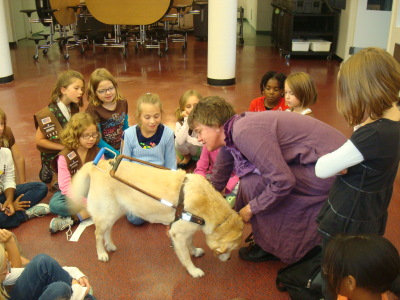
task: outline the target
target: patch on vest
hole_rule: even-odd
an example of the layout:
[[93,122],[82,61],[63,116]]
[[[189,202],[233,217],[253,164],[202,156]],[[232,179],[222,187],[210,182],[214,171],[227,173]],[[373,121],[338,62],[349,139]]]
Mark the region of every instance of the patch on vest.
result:
[[50,117],[46,117],[46,118],[41,119],[41,121],[43,125],[47,124],[51,122],[51,118]]
[[75,158],[76,157],[76,153],[73,151],[74,152],[69,152],[71,153],[67,154],[67,157],[71,160]]

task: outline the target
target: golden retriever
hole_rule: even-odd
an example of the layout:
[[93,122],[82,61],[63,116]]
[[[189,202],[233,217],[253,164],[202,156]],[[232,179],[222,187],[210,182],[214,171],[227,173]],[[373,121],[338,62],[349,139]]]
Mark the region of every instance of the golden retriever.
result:
[[73,177],[72,185],[73,203],[80,202],[83,197],[87,197],[87,209],[93,219],[95,227],[96,244],[98,259],[106,262],[109,258],[107,252],[115,251],[116,247],[111,239],[111,229],[115,222],[126,212],[130,212],[152,223],[172,224],[169,233],[174,245],[174,249],[179,259],[190,275],[196,278],[204,276],[204,272],[193,264],[190,255],[197,257],[203,255],[204,250],[193,246],[192,237],[195,232],[200,229],[204,232],[207,244],[221,261],[225,261],[229,259],[231,251],[240,245],[242,238],[243,222],[236,212],[232,210],[226,200],[212,186],[204,177],[194,174],[187,174],[183,171],[164,170],[127,161],[122,161],[114,175],[159,198],[164,199],[176,206],[177,205],[182,183],[186,176],[186,181],[184,185],[184,210],[205,220],[205,224],[201,225],[181,219],[173,223],[175,216],[175,209],[165,205],[141,192],[114,178],[106,171],[110,166],[109,161],[100,160],[96,168],[91,162],[85,164]]

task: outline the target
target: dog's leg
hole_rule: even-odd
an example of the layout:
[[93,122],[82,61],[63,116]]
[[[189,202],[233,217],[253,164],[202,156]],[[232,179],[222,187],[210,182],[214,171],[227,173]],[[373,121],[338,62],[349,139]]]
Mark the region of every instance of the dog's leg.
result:
[[100,222],[97,222],[94,218],[94,222],[96,227],[95,232],[96,242],[96,246],[98,258],[98,260],[106,262],[109,260],[109,257],[105,249],[104,244],[104,234],[107,229],[103,226],[105,225]]
[[194,246],[192,241],[193,237],[194,236],[190,236],[187,241],[187,246],[191,255],[195,257],[199,257],[203,255],[204,254],[204,250],[201,248],[197,248]]
[[[171,228],[169,232],[172,239],[175,251],[178,257],[182,264],[187,270],[192,277],[196,278],[203,277],[205,274],[201,269],[196,267],[193,263],[191,259],[188,245],[191,244],[191,240],[192,236],[197,229],[196,227],[190,226],[191,224],[186,223],[185,226],[180,226],[179,222],[187,222],[185,221],[177,221]],[[192,246],[192,248],[197,249]],[[197,253],[193,253],[194,255]]]
[[113,242],[111,235],[111,232],[112,226],[106,229],[104,234],[105,248],[108,252],[113,252],[117,250],[117,248]]

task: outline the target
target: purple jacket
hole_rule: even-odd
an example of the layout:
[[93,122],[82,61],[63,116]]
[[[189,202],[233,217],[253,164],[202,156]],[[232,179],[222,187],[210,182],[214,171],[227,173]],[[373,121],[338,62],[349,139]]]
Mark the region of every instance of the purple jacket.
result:
[[323,155],[333,151],[340,147],[347,140],[340,132],[319,120],[298,114],[276,111],[256,112],[248,112],[241,115],[232,117],[224,126],[226,141],[226,150],[221,149],[215,165],[211,181],[217,190],[222,189],[232,170],[240,177],[240,185],[235,207],[238,211],[248,203],[254,215],[251,221],[255,242],[265,250],[280,258],[283,262],[292,263],[300,259],[312,248],[320,242],[315,219],[327,196],[334,178],[322,179],[316,177],[314,169],[316,161]]

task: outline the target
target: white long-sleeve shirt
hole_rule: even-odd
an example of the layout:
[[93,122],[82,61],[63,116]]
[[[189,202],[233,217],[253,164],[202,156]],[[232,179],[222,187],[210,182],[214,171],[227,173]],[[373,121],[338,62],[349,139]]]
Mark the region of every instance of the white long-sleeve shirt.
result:
[[175,131],[175,142],[178,146],[182,145],[186,142],[192,145],[197,146],[203,146],[203,144],[197,141],[197,134],[193,131],[192,135],[189,135],[189,129],[190,129],[187,122],[187,117],[185,117],[182,125],[180,122],[176,122]]
[[0,181],[3,186],[3,193],[6,189],[11,188],[16,188],[15,177],[14,164],[12,156],[11,150],[7,148],[1,147],[0,150]]
[[363,161],[364,157],[350,140],[346,140],[348,141],[338,149],[334,151],[319,158],[315,166],[315,172],[317,177],[322,178],[327,178],[335,175],[342,171]]

